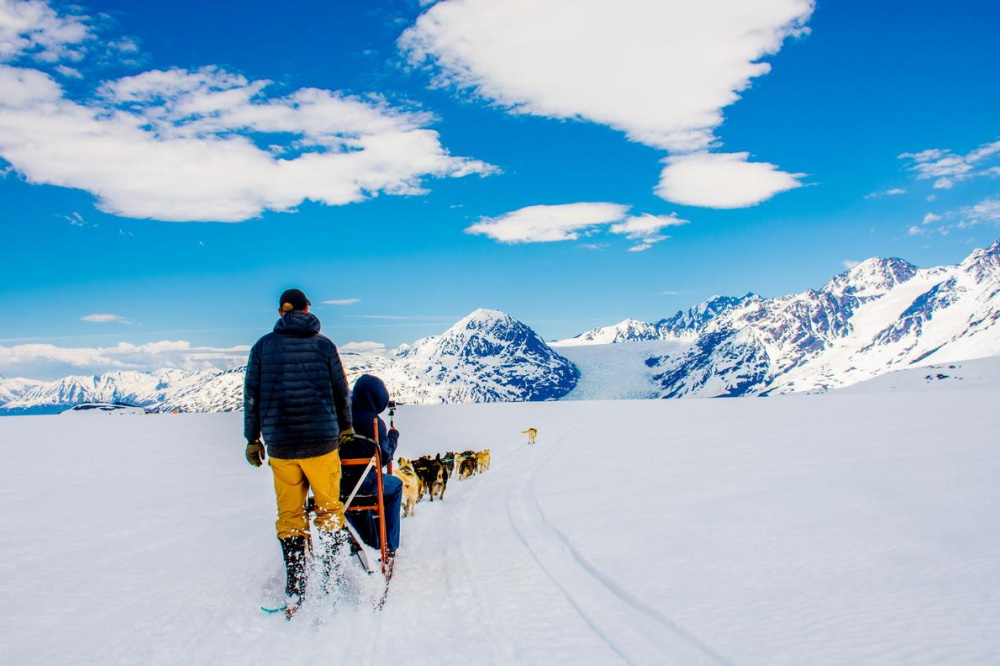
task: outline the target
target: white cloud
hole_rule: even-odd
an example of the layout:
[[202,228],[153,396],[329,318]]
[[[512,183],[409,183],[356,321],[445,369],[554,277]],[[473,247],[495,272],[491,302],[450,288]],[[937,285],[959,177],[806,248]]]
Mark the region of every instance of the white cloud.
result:
[[364,341],[362,342],[352,342],[340,345],[339,346],[339,350],[347,352],[370,353],[381,353],[387,350],[384,344],[378,342],[368,341]]
[[577,239],[600,226],[621,220],[625,217],[629,207],[611,203],[576,203],[559,205],[536,205],[523,208],[496,218],[487,218],[467,228],[465,233],[485,235],[503,243],[552,242]]
[[[661,233],[666,228],[688,224],[687,220],[680,219],[674,214],[663,216],[644,214],[637,216],[628,216],[629,207],[620,204],[583,202],[571,204],[529,206],[495,218],[486,218],[466,229],[466,233],[484,235],[504,243],[524,243],[569,241],[592,236],[601,231],[623,236],[630,240],[640,241],[628,251],[642,251],[670,237]],[[606,243],[591,243],[580,244],[585,249],[598,250],[606,248]]]
[[906,193],[906,190],[901,188],[894,188],[888,190],[870,193],[864,196],[865,199],[871,199],[884,197],[889,196],[896,196],[901,195]]
[[1000,156],[1000,140],[984,144],[965,155],[959,155],[948,149],[930,149],[915,153],[904,153],[897,157],[909,161],[909,168],[919,180],[934,179],[934,189],[951,189],[955,183],[981,176],[992,176],[998,173],[997,167],[986,165]]
[[643,251],[649,249],[654,244],[670,237],[659,233],[665,228],[687,224],[687,220],[680,219],[674,214],[667,216],[656,216],[647,214],[636,217],[628,217],[622,222],[612,225],[609,229],[610,233],[624,235],[631,240],[642,241],[628,250],[631,251]]
[[1000,198],[989,197],[976,204],[963,207],[940,214],[929,213],[924,216],[921,225],[911,226],[908,230],[909,235],[923,235],[934,234],[945,236],[956,230],[966,230],[983,225],[1000,226]]
[[79,47],[92,36],[84,18],[79,16],[61,16],[42,0],[0,0],[0,62],[24,57],[50,63],[63,59],[77,60],[80,56]]
[[360,302],[360,299],[354,298],[348,298],[344,299],[340,299],[328,300],[322,301],[322,304],[339,306],[356,304]]
[[972,226],[985,223],[987,224],[1000,225],[1000,198],[995,198],[991,197],[984,200],[977,204],[960,209],[957,214],[967,226]]
[[[675,153],[704,152],[719,145],[715,132],[723,120],[723,109],[737,101],[753,79],[770,71],[770,65],[761,59],[778,52],[787,36],[802,34],[813,9],[813,0],[759,0],[751,3],[720,0],[687,3],[652,0],[551,0],[541,3],[531,0],[446,0],[431,6],[400,39],[400,44],[415,65],[432,67],[438,84],[468,90],[515,113],[591,121],[623,131],[631,140]],[[781,188],[761,178],[745,179],[742,188],[761,187],[761,192],[744,194],[742,200],[756,203],[798,184],[796,175],[786,174]],[[698,202],[705,197],[663,184],[656,192],[671,201]],[[723,160],[704,165],[732,171]]]
[[752,206],[770,198],[776,194],[802,186],[799,180],[804,174],[791,174],[780,171],[775,165],[761,162],[748,162],[748,153],[714,153],[702,152],[668,158],[656,191],[658,195],[670,201],[687,205],[726,209]]
[[[434,118],[426,113],[394,108],[378,97],[363,98],[325,90],[301,89],[284,96],[267,95],[270,81],[253,81],[218,68],[156,70],[104,83],[92,100],[72,100],[54,78],[41,70],[0,64],[0,155],[29,182],[81,189],[96,195],[100,209],[121,216],[172,221],[244,221],[268,211],[290,211],[306,200],[340,206],[382,194],[407,195],[424,193],[423,179],[493,173],[495,168],[477,160],[451,156],[441,144],[438,133],[426,127]],[[21,53],[34,48],[60,58],[77,37],[66,30],[41,31],[48,39],[24,37],[20,27],[0,31],[0,52]],[[265,133],[269,145],[256,144]]]
[[0,375],[26,377],[40,379],[52,379],[72,374],[95,374],[118,370],[131,370],[146,371],[168,368],[191,370],[234,367],[246,362],[249,346],[241,346],[226,348],[196,347],[185,341],[160,341],[139,345],[122,342],[112,347],[80,348],[63,347],[47,344],[28,344],[9,346],[0,345]]
[[98,313],[96,314],[92,314],[81,317],[81,321],[97,323],[122,323],[132,325],[135,323],[126,318],[115,314],[104,314]]
[[862,262],[854,260],[843,260],[842,265],[848,270],[852,269],[857,266]]

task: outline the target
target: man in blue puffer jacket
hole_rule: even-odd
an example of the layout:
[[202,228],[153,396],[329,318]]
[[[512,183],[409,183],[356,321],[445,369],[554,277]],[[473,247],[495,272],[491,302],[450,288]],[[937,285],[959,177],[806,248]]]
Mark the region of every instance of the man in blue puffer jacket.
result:
[[[398,446],[399,432],[395,427],[387,430],[385,422],[378,415],[387,409],[389,401],[388,389],[380,378],[366,374],[356,380],[351,396],[352,420],[358,434],[374,440],[377,425],[381,461],[386,464],[392,460]],[[402,494],[402,482],[397,476],[383,475],[383,486],[387,539],[388,556],[393,558],[400,542],[400,513]],[[365,541],[374,546],[378,546],[378,538],[371,512],[350,512],[347,517]],[[363,494],[377,494],[377,479],[373,469],[366,478],[360,489]]]
[[286,603],[291,610],[298,606],[305,584],[305,555],[309,529],[305,508],[307,492],[312,488],[316,504],[316,526],[320,532],[321,556],[329,560],[333,550],[347,539],[341,530],[344,524],[344,507],[340,497],[341,464],[338,450],[340,442],[353,437],[347,381],[337,349],[331,340],[320,334],[320,320],[308,310],[311,304],[302,291],[289,288],[279,299],[279,319],[272,332],[262,337],[251,349],[244,384],[244,434],[247,440],[246,459],[257,468],[263,463],[265,445],[273,475],[278,511],[276,527],[286,566]]

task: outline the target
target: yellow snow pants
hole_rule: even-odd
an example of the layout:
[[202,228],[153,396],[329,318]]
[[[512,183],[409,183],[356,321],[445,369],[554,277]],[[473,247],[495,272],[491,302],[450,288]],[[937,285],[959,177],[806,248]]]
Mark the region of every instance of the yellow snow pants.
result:
[[307,491],[311,487],[315,496],[316,510],[315,523],[318,529],[331,532],[341,529],[344,524],[344,506],[340,499],[341,466],[339,452],[335,450],[325,455],[301,459],[288,459],[268,458],[273,474],[278,513],[276,525],[278,539],[309,535],[309,525],[305,510]]

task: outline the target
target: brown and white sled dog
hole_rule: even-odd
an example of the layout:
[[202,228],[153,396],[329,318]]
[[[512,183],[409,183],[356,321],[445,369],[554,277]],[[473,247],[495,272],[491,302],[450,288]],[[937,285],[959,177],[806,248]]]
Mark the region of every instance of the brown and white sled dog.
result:
[[524,431],[521,431],[521,434],[526,434],[528,437],[528,444],[534,444],[535,442],[538,431],[536,428],[532,427]]
[[418,479],[411,461],[403,457],[398,457],[398,467],[394,470],[394,475],[398,477],[402,482],[402,512],[403,518],[414,514],[416,504],[418,500]]
[[414,470],[418,478],[418,499],[422,499],[424,493],[428,493],[432,502],[437,495],[442,500],[447,481],[447,473],[438,453],[436,459],[429,456],[423,456],[413,461]]
[[459,478],[464,480],[474,475],[477,471],[478,465],[475,453],[471,452],[464,452],[462,456],[459,473]]

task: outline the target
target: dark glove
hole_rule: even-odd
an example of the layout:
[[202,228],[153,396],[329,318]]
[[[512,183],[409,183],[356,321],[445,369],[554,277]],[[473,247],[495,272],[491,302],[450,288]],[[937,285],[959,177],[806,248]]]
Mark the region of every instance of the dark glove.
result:
[[264,461],[265,450],[264,446],[259,439],[256,440],[248,441],[245,454],[248,463],[255,467],[260,467]]
[[389,429],[389,433],[391,436],[394,432],[396,436],[398,439],[399,434],[399,430],[394,426],[393,426]]
[[339,435],[339,441],[342,446],[347,443],[353,439],[355,435],[355,432],[351,426],[341,431]]

